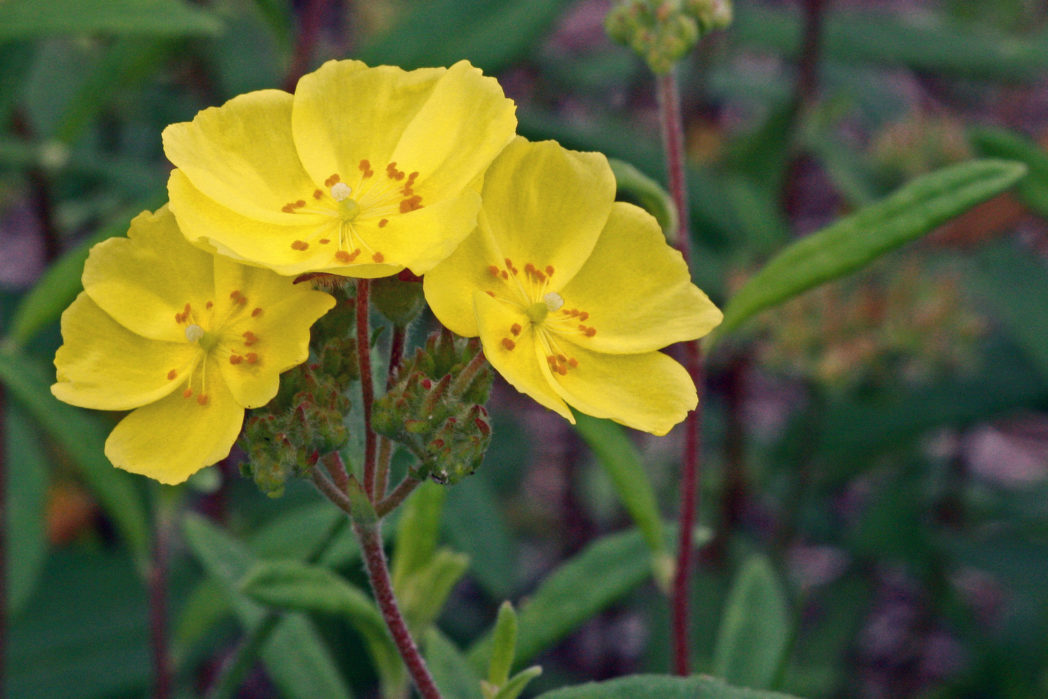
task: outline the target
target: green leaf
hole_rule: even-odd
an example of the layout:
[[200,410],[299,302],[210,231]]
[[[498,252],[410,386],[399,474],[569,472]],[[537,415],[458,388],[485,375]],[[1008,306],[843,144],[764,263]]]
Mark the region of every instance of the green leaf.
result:
[[79,35],[93,33],[182,36],[187,35],[217,35],[221,30],[221,24],[213,13],[178,0],[49,0],[45,3],[34,0],[6,0],[0,3],[0,42],[7,40],[22,40],[61,34]]
[[542,674],[542,668],[539,666],[531,666],[518,673],[511,678],[503,686],[502,685],[492,699],[516,699],[531,681]]
[[1011,160],[1024,163],[1029,169],[1028,175],[1020,181],[1016,188],[1016,194],[1026,205],[1042,217],[1048,218],[1048,152],[1038,144],[1013,132],[1001,129],[985,128],[974,128],[969,134],[969,138],[975,148],[981,155]]
[[[865,62],[896,66],[904,65],[917,70],[985,80],[1032,81],[1041,77],[1048,66],[1048,37],[1042,32],[1027,39],[1012,37],[988,29],[978,30],[947,18],[944,13],[922,14],[919,21],[906,21],[905,15],[894,17],[886,13],[838,11],[828,15],[823,32],[822,49],[826,62]],[[730,35],[733,41],[743,45],[775,49],[792,56],[799,55],[802,41],[802,24],[799,12],[756,7],[751,3],[739,3]]]
[[[350,692],[340,675],[331,656],[310,621],[301,614],[286,615],[278,621],[261,650],[261,655],[268,672],[283,695],[291,698],[350,697]],[[240,581],[255,562],[248,550],[239,542],[201,516],[191,513],[186,515],[184,526],[186,542],[210,576],[219,581],[232,603],[234,610],[245,629],[250,630],[266,622],[266,609],[239,593]]]
[[880,256],[927,233],[939,225],[1015,184],[1027,172],[1024,165],[1007,161],[979,160],[955,165],[919,178],[904,186],[888,197],[790,245],[771,260],[745,284],[727,305],[723,323],[714,331],[717,337],[732,331],[758,312],[779,304],[826,281],[842,277],[861,268]]
[[421,631],[434,622],[455,585],[469,568],[469,556],[447,549],[439,549],[425,566],[415,571],[405,579],[404,589],[398,598],[402,611],[409,626],[413,631]]
[[1042,379],[1048,380],[1048,306],[1044,303],[1048,296],[1048,268],[1036,257],[1010,244],[1001,244],[986,249],[979,254],[977,267],[972,275],[974,289],[992,308],[996,317],[1009,335],[1038,369]]
[[790,632],[788,611],[785,596],[770,561],[762,555],[755,555],[747,560],[738,575],[726,603],[714,653],[714,673],[731,684],[761,689],[768,688],[775,676],[787,647]]
[[677,677],[658,675],[634,675],[608,681],[589,683],[573,687],[563,688],[541,694],[537,699],[789,699],[787,694],[733,687],[716,678],[705,676]]
[[414,572],[428,564],[434,554],[440,529],[440,521],[447,490],[434,482],[428,481],[417,487],[404,505],[402,513],[397,525],[395,545],[392,560],[392,578],[395,591],[399,594],[407,580]]
[[621,427],[613,422],[576,413],[576,430],[596,456],[597,462],[609,477],[621,502],[642,534],[653,554],[660,554],[666,551],[663,526],[654,491],[638,451]]
[[437,629],[433,628],[428,631],[425,637],[425,655],[428,667],[442,694],[447,697],[457,699],[483,699],[479,678],[468,660],[454,644],[440,633]]
[[6,500],[4,505],[7,567],[6,612],[10,618],[16,617],[34,589],[42,573],[48,552],[44,515],[48,482],[48,458],[34,426],[18,405],[11,402],[0,416],[4,428],[5,444],[0,445],[5,451],[6,457],[0,465],[7,472],[0,477],[7,479]]
[[443,521],[445,533],[455,548],[466,553],[470,557],[472,574],[488,593],[497,598],[508,597],[513,591],[517,583],[516,543],[508,531],[494,494],[488,482],[480,475],[464,480],[449,491]]
[[127,544],[143,570],[149,555],[149,525],[141,495],[135,486],[134,477],[113,467],[105,457],[103,449],[107,428],[96,416],[60,402],[51,395],[49,388],[54,374],[40,362],[14,349],[0,349],[0,379],[10,390],[11,394],[48,435],[69,457]]
[[607,159],[617,181],[617,198],[637,204],[653,215],[657,220],[668,240],[674,243],[678,233],[678,218],[676,208],[670,195],[659,183],[642,172],[628,162],[614,158]]
[[288,560],[276,561],[259,561],[249,571],[240,584],[242,593],[264,605],[297,611],[316,612],[345,617],[362,636],[385,687],[391,690],[401,685],[404,674],[399,654],[390,637],[381,614],[371,599],[361,591],[328,569]]
[[517,60],[528,56],[532,48],[568,4],[568,0],[533,0],[523,3],[513,0],[436,0],[417,4],[387,33],[363,48],[360,58],[371,65],[387,63],[407,68],[451,64],[461,59],[467,59],[490,75],[501,71]]
[[493,634],[493,641],[492,650],[487,677],[489,682],[495,686],[502,686],[507,680],[512,667],[515,654],[518,629],[518,625],[516,613],[511,603],[507,600],[500,605]]
[[81,278],[84,264],[93,245],[111,237],[125,234],[133,217],[145,209],[152,209],[161,205],[167,194],[159,192],[137,202],[133,205],[122,209],[94,234],[77,246],[64,254],[46,270],[29,293],[24,296],[14,312],[8,339],[17,346],[22,346],[32,339],[41,329],[58,320],[61,314],[82,289]]
[[[579,626],[644,582],[650,575],[650,558],[643,536],[635,529],[602,538],[590,545],[547,577],[521,607],[518,616],[519,631],[515,666],[520,667],[570,633]],[[483,672],[492,653],[492,636],[490,632],[471,646],[467,656],[478,673]]]

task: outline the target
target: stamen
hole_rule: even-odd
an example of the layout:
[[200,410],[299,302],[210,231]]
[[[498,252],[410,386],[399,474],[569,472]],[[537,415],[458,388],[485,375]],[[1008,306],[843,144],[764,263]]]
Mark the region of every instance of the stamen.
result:
[[381,228],[386,226],[389,222],[388,219],[384,218],[378,222],[378,226]]
[[494,265],[489,265],[488,270],[493,276],[498,277],[500,272],[500,270]]
[[348,185],[339,181],[332,185],[330,189],[331,196],[338,202],[342,202],[348,199],[352,191]]
[[178,377],[177,376],[177,372],[174,368],[168,372],[167,377],[168,380],[173,380]]
[[400,202],[400,213],[408,213],[422,208],[421,200],[423,199],[418,195],[414,195],[406,199],[405,199]]
[[545,271],[548,276],[552,276],[554,273],[554,267],[551,265],[547,265],[545,269]]
[[245,346],[250,346],[258,342],[259,338],[251,331],[245,331],[242,335],[244,338],[244,342]]
[[503,338],[501,341],[502,346],[507,350],[513,350],[516,346],[514,341],[509,338]]
[[260,360],[257,354],[253,352],[245,354],[246,361],[250,364],[255,364]]
[[182,394],[184,398],[188,398],[192,396],[193,392],[191,388],[187,388]]
[[199,405],[203,406],[207,405],[209,401],[208,396],[204,394],[198,395],[196,400]]
[[371,168],[369,160],[365,159],[362,159],[359,164],[358,167],[361,171],[363,173],[363,177],[366,178],[373,176],[374,172]]
[[326,238],[322,238],[318,240],[319,245],[320,244],[325,245],[330,243],[330,239]]
[[335,184],[339,182],[341,178],[337,173],[334,173],[325,180],[324,185],[330,188]]
[[205,333],[204,329],[201,326],[194,323],[187,326],[184,331],[186,339],[190,342],[197,342],[204,337]]
[[290,247],[295,250],[304,251],[308,249],[309,245],[307,242],[300,240],[295,240]]
[[382,263],[384,260],[384,255],[380,252],[375,252],[372,256],[374,263]]
[[317,200],[318,200],[322,199],[323,195],[323,191],[320,189],[316,189],[313,193],[313,198]]
[[232,354],[229,359],[230,363],[233,365],[237,365],[242,362],[244,358],[240,355]]
[[255,307],[257,308],[254,308],[251,314],[252,317],[257,317],[262,315],[264,310],[260,307]]
[[554,312],[560,309],[564,304],[564,300],[557,292],[549,292],[543,296],[543,299],[547,308],[550,312]]
[[522,328],[520,324],[515,323],[511,326],[510,331],[514,336],[518,336],[521,332]]

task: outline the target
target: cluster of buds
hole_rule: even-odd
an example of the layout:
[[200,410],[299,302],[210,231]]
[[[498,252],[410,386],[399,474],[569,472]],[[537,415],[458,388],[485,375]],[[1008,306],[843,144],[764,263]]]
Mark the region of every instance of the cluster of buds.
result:
[[375,431],[401,444],[418,459],[419,464],[411,473],[418,478],[430,478],[442,484],[453,484],[474,472],[481,462],[490,442],[491,428],[487,412],[483,406],[489,394],[493,376],[490,367],[483,360],[479,341],[456,338],[448,331],[432,334],[412,358],[405,360],[398,369],[396,382],[385,395],[375,403],[372,422]]
[[253,478],[260,490],[273,497],[281,496],[288,478],[307,477],[320,457],[345,445],[349,435],[343,419],[351,408],[346,389],[359,378],[355,338],[346,335],[353,330],[353,302],[338,289],[339,304],[313,326],[311,348],[314,360],[301,365],[282,375],[278,396],[265,406],[250,412],[239,442],[248,459],[240,465],[242,474]]
[[608,14],[605,21],[606,31],[613,40],[630,48],[647,62],[652,71],[658,74],[667,73],[704,35],[726,27],[731,23],[733,15],[731,0],[621,0]]

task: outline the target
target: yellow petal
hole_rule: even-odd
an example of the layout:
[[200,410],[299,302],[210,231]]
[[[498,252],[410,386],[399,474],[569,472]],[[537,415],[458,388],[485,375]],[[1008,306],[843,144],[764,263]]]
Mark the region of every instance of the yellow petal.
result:
[[[197,189],[214,201],[247,217],[279,224],[300,215],[281,212],[282,206],[300,199],[308,199],[316,188],[299,161],[291,131],[292,94],[277,90],[262,90],[234,97],[221,107],[204,109],[190,122],[172,124],[163,131],[164,150],[169,160],[184,173]],[[190,204],[172,195],[172,208],[179,217]],[[191,238],[204,237],[204,231],[186,231]]]
[[124,418],[113,430],[106,442],[105,454],[114,465],[125,470],[150,477],[166,484],[178,484],[203,467],[216,463],[228,455],[241,429],[244,411],[218,377],[218,367],[209,360],[208,375],[215,378],[209,380],[206,405],[199,405],[196,395],[187,398],[180,392],[176,392],[157,402],[139,408]]
[[249,409],[263,405],[276,395],[279,385],[279,374],[307,360],[311,325],[336,303],[332,295],[311,289],[308,283],[294,284],[292,280],[264,269],[248,267],[217,257],[215,264],[215,285],[219,289],[239,292],[238,299],[244,300],[243,311],[230,323],[222,328],[222,340],[214,352],[224,381],[240,405]]
[[589,313],[585,325],[597,330],[591,338],[580,335],[572,340],[596,352],[635,353],[658,349],[680,341],[698,338],[706,334],[721,321],[722,315],[705,294],[692,284],[689,272],[679,252],[669,247],[655,219],[640,208],[627,203],[616,203],[600,238],[582,269],[560,292],[567,308],[576,308]]
[[599,354],[565,342],[561,347],[564,354],[577,362],[577,367],[567,369],[566,374],[550,374],[561,397],[581,412],[597,417],[606,418],[635,429],[663,436],[697,406],[697,392],[687,372],[680,364],[661,352],[650,352],[639,354]]
[[212,293],[212,256],[187,244],[169,211],[164,206],[154,214],[144,212],[131,221],[128,238],[111,238],[92,247],[82,275],[86,294],[118,323],[144,337],[173,342],[184,342],[184,327],[175,321],[175,315],[182,311],[186,303],[200,310]]
[[[530,262],[541,270],[551,265],[555,271],[550,281],[551,289],[557,290],[578,271],[589,256],[610,213],[615,191],[615,180],[604,155],[566,150],[553,141],[531,143],[519,138],[504,150],[485,175],[483,191],[483,215],[479,224],[488,227],[490,234],[506,257],[521,271]],[[490,264],[502,265],[504,260],[492,260]]]
[[377,174],[381,176],[404,130],[426,102],[441,76],[448,71],[442,67],[407,71],[391,66],[368,67],[358,60],[330,61],[300,79],[295,91],[292,124],[294,139],[301,162],[317,183],[336,173],[355,190],[361,180],[360,161],[366,158]]
[[474,291],[491,292],[508,299],[511,290],[504,288],[505,281],[492,271],[491,266],[505,257],[492,237],[488,225],[479,225],[445,260],[426,273],[423,279],[424,294],[433,313],[442,324],[453,332],[464,337],[473,337],[479,334],[473,297]]
[[[279,225],[244,216],[231,209],[218,204],[198,190],[179,169],[171,173],[168,184],[169,197],[180,204],[176,213],[179,225],[186,237],[195,243],[211,246],[221,254],[248,264],[265,266],[285,275],[294,275],[323,268],[332,258],[331,242],[327,248],[319,243],[320,238],[337,241],[337,225],[334,218],[304,214],[286,215],[293,225]],[[308,247],[302,251],[293,246],[298,241],[306,242]]]
[[132,333],[107,315],[84,292],[62,314],[61,327],[64,343],[57,351],[55,361],[58,382],[51,387],[52,393],[64,402],[83,407],[106,410],[126,410],[159,400],[181,386],[200,357],[199,348],[185,342],[173,343],[151,340]]
[[482,76],[482,72],[465,61],[460,61],[448,69],[435,84],[427,99],[404,130],[391,158],[403,171],[420,171],[417,189],[425,200],[439,200],[458,193],[487,168],[498,154],[513,138],[516,127],[515,106],[504,94],[496,79]]
[[[550,379],[542,370],[540,363],[545,364],[544,353],[536,340],[533,327],[520,309],[477,292],[475,298],[477,320],[485,356],[493,367],[517,390],[528,395],[540,404],[558,413],[573,423],[574,419],[567,406],[554,389]],[[518,334],[512,333],[515,325],[520,329]]]

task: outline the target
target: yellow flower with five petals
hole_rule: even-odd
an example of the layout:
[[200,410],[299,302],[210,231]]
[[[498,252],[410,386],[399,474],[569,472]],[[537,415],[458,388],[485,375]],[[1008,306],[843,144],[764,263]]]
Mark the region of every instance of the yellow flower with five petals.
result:
[[425,295],[435,315],[447,328],[463,336],[480,336],[488,361],[515,387],[574,423],[568,404],[582,412],[661,436],[678,423],[698,404],[695,388],[683,366],[658,350],[673,343],[702,337],[719,323],[723,315],[693,283],[681,255],[667,245],[655,218],[634,205],[614,201],[615,180],[605,158],[600,154],[569,151],[552,142],[531,143],[519,138],[504,150],[484,178],[482,209],[476,230],[448,259],[424,276]]
[[294,95],[278,90],[260,90],[235,97],[221,107],[205,109],[190,122],[171,124],[163,133],[164,150],[176,168],[168,182],[170,206],[188,239],[208,245],[222,254],[287,275],[322,272],[365,278],[388,276],[406,268],[420,275],[449,255],[474,226],[479,205],[478,181],[489,164],[512,138],[516,127],[515,108],[496,82],[463,60],[450,67],[407,71],[391,66],[368,67],[357,60],[330,61],[299,80]]
[[146,212],[133,219],[127,238],[112,238],[93,247],[84,268],[84,290],[63,314],[61,324],[64,343],[56,354],[57,383],[52,386],[53,395],[68,403],[98,410],[133,410],[117,424],[105,443],[105,454],[115,466],[171,484],[180,483],[196,471],[226,457],[241,430],[245,408],[261,407],[277,394],[280,373],[307,359],[310,325],[334,305],[334,298],[264,269],[245,266],[195,248],[186,241],[166,207],[153,214]]

